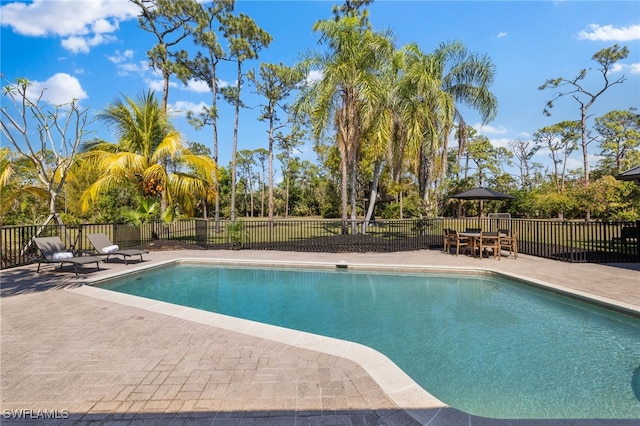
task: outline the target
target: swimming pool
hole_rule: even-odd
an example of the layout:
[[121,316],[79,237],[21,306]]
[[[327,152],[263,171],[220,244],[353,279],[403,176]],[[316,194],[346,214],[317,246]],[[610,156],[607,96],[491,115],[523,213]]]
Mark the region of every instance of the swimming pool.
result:
[[290,328],[362,343],[385,354],[426,390],[449,405],[474,415],[505,418],[640,418],[640,320],[507,280],[486,275],[452,275],[393,272],[343,271],[180,265],[145,272],[102,286],[108,289]]

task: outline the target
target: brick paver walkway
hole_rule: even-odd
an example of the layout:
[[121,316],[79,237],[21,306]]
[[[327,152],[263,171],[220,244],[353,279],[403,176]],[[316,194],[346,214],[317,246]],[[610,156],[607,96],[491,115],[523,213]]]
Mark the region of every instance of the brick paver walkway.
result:
[[302,349],[130,307],[88,298],[68,291],[52,290],[43,294],[37,293],[3,299],[2,307],[2,409],[68,409],[75,420],[139,420],[160,419],[168,421],[192,419],[233,424],[232,418],[243,419],[269,420],[274,424],[312,424],[323,423],[348,424],[412,424],[412,419],[392,402],[359,365],[342,358]]

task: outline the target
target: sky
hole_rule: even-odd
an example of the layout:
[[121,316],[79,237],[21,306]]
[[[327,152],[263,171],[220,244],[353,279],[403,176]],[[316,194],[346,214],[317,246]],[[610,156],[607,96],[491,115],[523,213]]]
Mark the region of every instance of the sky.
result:
[[[590,70],[584,83],[588,90],[599,91],[604,85],[596,62],[591,59],[597,51],[617,44],[629,47],[630,55],[616,65],[609,80],[624,76],[626,81],[607,90],[590,109],[591,119],[617,109],[640,108],[640,1],[406,1],[376,0],[368,8],[374,29],[392,31],[396,48],[416,42],[423,52],[431,52],[444,42],[461,41],[473,52],[490,57],[496,69],[496,78],[490,89],[498,99],[498,113],[493,121],[483,124],[477,112],[461,107],[465,120],[496,146],[507,147],[510,140],[530,140],[537,130],[561,121],[579,119],[579,104],[568,96],[556,101],[550,118],[542,114],[546,101],[556,93],[552,90],[537,90],[546,80],[559,77],[574,79],[584,67]],[[45,95],[51,103],[65,103],[76,97],[92,117],[123,96],[135,98],[147,90],[154,90],[161,97],[161,77],[148,65],[147,52],[155,43],[153,36],[137,27],[137,7],[126,0],[46,0],[22,1],[0,0],[1,43],[0,66],[4,85],[19,78],[31,80],[34,92],[46,88]],[[331,7],[341,1],[299,1],[238,0],[235,11],[247,14],[274,37],[270,46],[260,51],[258,60],[246,62],[243,70],[256,69],[261,62],[296,64],[305,52],[318,49],[318,35],[311,30],[315,21],[331,18]],[[212,148],[212,134],[209,127],[196,132],[183,117],[186,110],[197,110],[210,102],[211,95],[203,84],[193,82],[186,85],[173,78],[169,95],[169,103],[174,114],[173,123],[187,141],[198,142]],[[242,93],[248,108],[241,110],[238,137],[238,150],[268,148],[267,124],[258,121],[260,100],[246,85]],[[233,107],[221,100],[219,126],[219,164],[226,167],[230,163],[233,138]],[[226,62],[217,69],[221,84],[236,84],[236,67]],[[113,134],[100,123],[94,123],[92,136],[115,142]],[[300,158],[316,161],[310,141],[300,148]],[[576,151],[568,161],[569,169],[582,167],[581,152]],[[545,164],[549,162],[547,153],[542,149],[533,160]],[[591,146],[591,165],[597,161],[597,150]],[[2,97],[2,107],[8,107],[7,99]],[[2,146],[8,146],[8,140],[2,139]]]

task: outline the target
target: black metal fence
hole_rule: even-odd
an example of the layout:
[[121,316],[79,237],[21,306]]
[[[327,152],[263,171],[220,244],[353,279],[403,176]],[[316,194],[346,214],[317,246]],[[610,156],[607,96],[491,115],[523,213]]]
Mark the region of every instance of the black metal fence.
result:
[[227,220],[218,221],[197,219],[184,220],[169,224],[156,222],[137,227],[121,224],[98,224],[30,226],[12,226],[0,228],[0,240],[3,269],[35,262],[40,256],[31,238],[38,236],[60,236],[66,246],[80,253],[91,252],[92,246],[85,235],[92,233],[103,233],[122,248],[145,245],[158,241],[170,241],[178,245],[192,244],[204,249],[245,249],[311,252],[388,252],[441,248],[443,243],[443,229],[448,228],[463,231],[469,228],[479,228],[485,231],[508,229],[517,234],[519,253],[564,261],[601,263],[620,262],[640,262],[640,222],[589,222],[493,218],[434,218],[407,220],[376,220],[365,225],[362,221],[344,223],[340,220],[287,220],[243,219],[233,223]]

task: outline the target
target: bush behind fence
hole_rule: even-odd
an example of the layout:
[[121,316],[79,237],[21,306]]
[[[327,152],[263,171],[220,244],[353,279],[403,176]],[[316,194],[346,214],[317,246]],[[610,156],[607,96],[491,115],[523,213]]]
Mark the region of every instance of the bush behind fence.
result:
[[640,222],[579,222],[500,218],[433,218],[404,220],[377,220],[366,224],[362,221],[320,220],[311,219],[291,220],[241,219],[232,226],[228,220],[187,219],[170,224],[154,222],[137,227],[117,223],[105,224],[8,226],[0,228],[2,269],[36,262],[40,255],[31,238],[38,236],[60,236],[66,246],[80,253],[90,253],[93,248],[85,235],[93,233],[103,233],[122,248],[140,246],[158,240],[167,240],[200,246],[205,249],[243,249],[312,252],[388,252],[442,248],[444,228],[463,231],[469,228],[479,228],[486,232],[507,229],[517,233],[519,253],[564,261],[601,263],[616,262],[640,262]]

